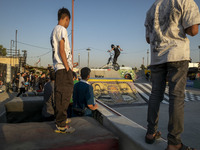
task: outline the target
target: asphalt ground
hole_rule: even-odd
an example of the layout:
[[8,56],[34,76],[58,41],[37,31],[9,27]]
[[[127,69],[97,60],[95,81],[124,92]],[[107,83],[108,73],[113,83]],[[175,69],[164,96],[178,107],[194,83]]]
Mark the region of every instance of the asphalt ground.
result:
[[[186,145],[188,145],[197,149],[200,149],[200,101],[187,101],[189,102],[185,102],[184,117],[184,131],[182,134],[182,142]],[[123,115],[130,119],[139,124],[145,128],[147,127],[147,112],[148,106],[146,102],[146,105],[136,106],[138,105],[124,106],[116,106],[116,105],[112,108],[114,109]],[[162,137],[167,140],[167,136],[168,132],[167,130],[168,120],[168,104],[161,104],[160,107],[160,112],[158,130],[162,132]],[[186,89],[194,93],[200,94],[199,89],[188,88]]]

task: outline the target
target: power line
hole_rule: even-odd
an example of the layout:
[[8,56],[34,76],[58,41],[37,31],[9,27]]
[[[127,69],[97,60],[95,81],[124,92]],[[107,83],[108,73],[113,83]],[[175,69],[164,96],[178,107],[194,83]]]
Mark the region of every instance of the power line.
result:
[[50,53],[51,52],[53,51],[51,50],[43,54],[37,56],[27,57],[30,58],[38,58],[46,55]]
[[50,48],[47,48],[43,47],[30,44],[22,42],[17,41],[17,43],[18,43],[29,46],[42,49],[46,49],[50,50]]

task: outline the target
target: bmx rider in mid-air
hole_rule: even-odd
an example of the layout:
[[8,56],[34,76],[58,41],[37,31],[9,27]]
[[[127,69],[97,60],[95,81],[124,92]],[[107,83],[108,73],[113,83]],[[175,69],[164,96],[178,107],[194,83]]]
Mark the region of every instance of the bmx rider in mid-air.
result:
[[[123,51],[118,44],[116,47],[113,43],[111,46],[111,50],[108,50],[108,52],[110,52],[114,50],[114,54],[113,65],[116,65],[117,63],[117,58],[119,57],[120,53],[120,51]],[[110,57],[109,59],[107,64],[109,64],[110,60]]]

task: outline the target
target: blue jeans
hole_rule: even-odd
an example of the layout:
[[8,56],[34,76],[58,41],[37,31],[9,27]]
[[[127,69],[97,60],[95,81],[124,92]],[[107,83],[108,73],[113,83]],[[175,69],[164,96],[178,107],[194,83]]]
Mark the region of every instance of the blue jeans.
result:
[[147,133],[150,134],[154,134],[157,130],[158,126],[159,114],[160,103],[163,99],[166,85],[166,80],[168,80],[169,90],[169,112],[168,133],[168,144],[173,145],[177,145],[181,143],[181,138],[180,136],[183,131],[184,127],[184,107],[185,89],[187,76],[188,68],[188,61],[180,61],[176,62],[170,62],[162,64],[156,65],[151,66],[152,84],[152,90],[148,106],[148,113],[147,117],[148,127]]

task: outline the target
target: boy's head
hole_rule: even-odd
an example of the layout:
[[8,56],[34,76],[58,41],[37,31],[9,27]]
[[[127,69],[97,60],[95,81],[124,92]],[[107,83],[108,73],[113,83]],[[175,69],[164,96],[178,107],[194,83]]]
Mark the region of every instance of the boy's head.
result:
[[111,48],[114,48],[115,47],[114,44],[111,44]]
[[58,19],[59,25],[61,25],[65,27],[66,29],[69,25],[69,24],[71,16],[69,10],[63,7],[64,8],[59,9],[58,12]]
[[88,80],[90,77],[90,72],[91,72],[90,68],[86,67],[85,67],[81,69],[81,78],[84,80]]

